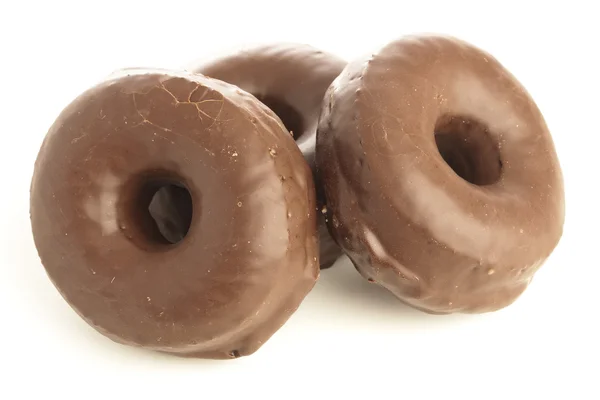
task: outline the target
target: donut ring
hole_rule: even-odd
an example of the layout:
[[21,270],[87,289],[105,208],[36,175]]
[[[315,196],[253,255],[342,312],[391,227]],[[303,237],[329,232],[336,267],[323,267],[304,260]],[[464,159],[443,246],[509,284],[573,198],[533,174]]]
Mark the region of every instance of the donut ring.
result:
[[562,234],[564,219],[564,193],[562,173],[551,136],[538,108],[521,84],[491,55],[455,38],[423,35],[407,37],[388,44],[373,56],[350,63],[327,92],[317,136],[317,164],[324,183],[329,213],[329,229],[364,277],[385,287],[406,303],[432,313],[493,311],[511,304],[526,288],[534,274],[555,248]]
[[[43,264],[52,282],[75,311],[98,331],[117,342],[184,356],[227,359],[252,354],[288,319],[314,285],[319,273],[314,188],[310,169],[278,118],[255,98],[229,84],[197,75],[156,70],[128,70],[86,91],[65,109],[50,129],[40,149],[31,186],[31,219],[35,242]],[[149,209],[154,193],[166,185],[175,186],[176,197],[190,206],[182,214],[192,217],[185,238],[174,245],[162,234]]]
[[189,70],[196,73],[200,73],[235,85],[252,94],[277,114],[295,139],[305,158],[313,171],[316,184],[318,212],[318,223],[320,246],[320,264],[322,269],[330,267],[341,254],[341,250],[332,239],[326,227],[325,218],[321,211],[325,209],[324,199],[315,166],[315,151],[316,131],[321,105],[325,91],[346,65],[344,61],[335,56],[306,45],[283,43],[250,48],[209,62],[192,66]]

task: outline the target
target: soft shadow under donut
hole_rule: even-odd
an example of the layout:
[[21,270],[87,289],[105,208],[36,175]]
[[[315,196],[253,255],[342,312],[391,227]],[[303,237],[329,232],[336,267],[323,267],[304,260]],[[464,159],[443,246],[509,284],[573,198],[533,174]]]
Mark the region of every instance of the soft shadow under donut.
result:
[[380,325],[387,328],[393,326],[404,327],[408,324],[417,324],[414,326],[437,324],[443,325],[461,320],[466,320],[468,316],[458,314],[438,315],[431,314],[415,309],[399,300],[390,292],[377,284],[369,282],[360,275],[355,269],[347,256],[343,256],[336,262],[334,267],[321,272],[320,278],[315,288],[306,301],[308,307],[316,307],[309,313],[316,317],[321,313],[331,314],[329,310],[335,310],[334,317],[342,324]]

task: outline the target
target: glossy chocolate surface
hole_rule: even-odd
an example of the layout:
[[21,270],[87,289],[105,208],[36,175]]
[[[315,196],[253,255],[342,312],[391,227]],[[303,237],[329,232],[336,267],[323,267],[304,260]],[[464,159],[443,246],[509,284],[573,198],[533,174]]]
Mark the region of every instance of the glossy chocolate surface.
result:
[[[252,354],[288,319],[314,285],[319,274],[314,185],[311,172],[297,146],[275,115],[255,98],[231,85],[198,75],[157,70],[127,70],[86,91],[64,109],[47,134],[37,158],[31,189],[31,218],[36,247],[52,282],[77,313],[98,331],[117,342],[185,356],[212,358],[232,358]],[[165,203],[180,211],[174,220]],[[153,195],[164,187],[171,189],[161,197]]]
[[347,63],[335,56],[306,45],[294,44],[276,44],[251,48],[204,64],[193,66],[190,70],[233,84],[252,94],[275,112],[281,119],[293,136],[310,166],[315,176],[318,209],[321,269],[332,265],[341,254],[341,250],[332,239],[325,223],[325,217],[321,211],[326,205],[315,166],[315,145],[317,124],[324,92],[339,74]]
[[330,230],[364,277],[388,289],[405,302],[430,313],[494,311],[510,304],[525,290],[535,273],[555,248],[562,234],[564,219],[564,193],[562,173],[551,136],[539,109],[521,84],[491,55],[457,39],[433,36],[410,36],[390,43],[372,56],[350,63],[327,92],[317,136],[317,162],[327,196]]

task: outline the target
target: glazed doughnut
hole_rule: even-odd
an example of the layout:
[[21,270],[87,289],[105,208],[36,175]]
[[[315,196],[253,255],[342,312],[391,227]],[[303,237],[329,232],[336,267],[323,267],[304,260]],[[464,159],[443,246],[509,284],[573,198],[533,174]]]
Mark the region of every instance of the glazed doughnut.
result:
[[382,286],[410,305],[431,313],[465,312],[470,313],[494,311],[509,305],[526,289],[534,274],[555,248],[562,234],[564,219],[564,193],[562,173],[551,136],[539,109],[521,84],[491,55],[456,38],[424,35],[404,37],[385,46],[373,56],[350,63],[327,91],[317,134],[317,163],[324,185],[332,234],[364,277]]
[[296,144],[275,115],[253,97],[231,85],[199,75],[162,70],[126,70],[89,89],[65,108],[48,132],[37,158],[31,188],[31,215],[33,234],[40,258],[52,282],[75,311],[93,327],[116,342],[184,356],[207,358],[232,358],[252,354],[289,318],[315,283],[319,274],[314,185],[311,172]]
[[346,65],[344,61],[335,56],[306,45],[283,43],[255,47],[207,62],[192,66],[190,70],[233,84],[252,94],[277,114],[295,139],[314,174],[316,185],[318,211],[318,224],[320,243],[320,260],[321,268],[326,268],[332,265],[341,254],[341,250],[332,239],[325,224],[325,217],[321,211],[326,209],[322,192],[315,166],[315,149],[316,131],[321,105],[325,91]]

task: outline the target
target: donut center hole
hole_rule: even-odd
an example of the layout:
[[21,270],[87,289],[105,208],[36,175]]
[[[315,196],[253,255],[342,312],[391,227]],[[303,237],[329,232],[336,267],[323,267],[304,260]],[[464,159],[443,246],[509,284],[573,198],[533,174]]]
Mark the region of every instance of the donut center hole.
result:
[[444,116],[437,120],[434,132],[435,141],[440,154],[444,160],[458,176],[472,184],[482,186],[494,184],[501,178],[502,164],[498,145],[490,133],[487,125],[472,118],[461,116]]
[[281,120],[294,139],[297,140],[304,130],[302,115],[293,107],[283,100],[267,95],[263,96],[259,95],[254,96],[274,112]]
[[152,229],[154,231],[152,236],[162,242],[169,244],[175,244],[184,239],[189,230],[192,218],[193,206],[190,192],[182,185],[175,183],[155,183],[150,190],[154,192],[147,207],[147,215],[153,222],[154,226]]
[[158,177],[152,175],[144,174],[133,182],[130,189],[126,189],[131,195],[124,194],[125,203],[123,221],[121,228],[128,237],[146,248],[153,249],[157,245],[170,245],[178,243],[186,237],[191,224],[193,209],[192,197],[186,186],[166,173]]
[[167,251],[174,245],[179,243],[188,235],[194,214],[198,211],[198,206],[194,207],[192,196],[183,179],[171,171],[160,169],[152,169],[135,174],[123,185],[117,205],[117,212],[118,226],[124,236],[141,249],[148,252],[161,251]]

